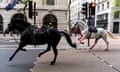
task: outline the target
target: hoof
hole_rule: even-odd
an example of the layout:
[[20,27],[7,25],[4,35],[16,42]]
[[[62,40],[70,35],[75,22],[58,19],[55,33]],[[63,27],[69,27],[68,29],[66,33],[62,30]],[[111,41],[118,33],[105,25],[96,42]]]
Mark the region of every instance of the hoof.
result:
[[91,50],[92,50],[92,48],[88,48]]
[[28,51],[25,49],[20,49],[23,51]]
[[104,51],[109,51],[109,49],[104,49]]
[[42,56],[40,55],[39,53],[38,57]]
[[12,61],[12,57],[11,58],[10,56],[9,61]]
[[49,64],[51,65],[55,65],[55,62],[53,61]]
[[84,42],[80,42],[80,44],[84,44]]

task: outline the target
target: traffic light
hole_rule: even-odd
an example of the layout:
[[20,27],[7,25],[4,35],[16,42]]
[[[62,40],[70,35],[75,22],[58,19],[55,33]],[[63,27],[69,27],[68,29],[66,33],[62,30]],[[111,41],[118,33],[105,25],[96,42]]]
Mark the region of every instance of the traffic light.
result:
[[90,16],[95,16],[95,12],[96,4],[95,2],[91,3],[90,2],[89,8],[89,12]]
[[87,3],[83,3],[82,6],[82,13],[85,17],[87,20],[88,12],[88,3],[86,2]]
[[28,12],[29,18],[31,18],[32,20],[33,10],[32,1],[29,1]]

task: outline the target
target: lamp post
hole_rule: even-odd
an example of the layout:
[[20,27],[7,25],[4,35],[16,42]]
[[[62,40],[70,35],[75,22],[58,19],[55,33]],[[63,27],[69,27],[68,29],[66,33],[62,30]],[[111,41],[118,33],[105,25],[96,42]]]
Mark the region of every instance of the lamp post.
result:
[[71,32],[70,23],[71,15],[70,17],[71,12],[70,8],[71,2],[71,0],[69,0],[68,8],[69,14],[69,16],[68,27],[69,34],[71,35]]
[[36,25],[36,2],[34,2],[34,25]]

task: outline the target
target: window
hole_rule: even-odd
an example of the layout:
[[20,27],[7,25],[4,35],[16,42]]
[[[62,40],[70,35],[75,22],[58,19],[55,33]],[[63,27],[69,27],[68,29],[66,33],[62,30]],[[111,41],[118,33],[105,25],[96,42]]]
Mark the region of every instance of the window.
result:
[[104,9],[104,4],[102,4],[102,9]]
[[109,2],[107,2],[107,8],[109,8]]
[[23,3],[23,0],[16,0],[16,3],[19,4]]
[[55,1],[53,0],[47,0],[47,5],[54,5]]
[[120,11],[116,11],[115,13],[114,11],[114,18],[119,18],[120,12]]
[[100,9],[100,5],[98,5],[97,10],[98,12]]
[[103,19],[108,20],[108,14],[105,14],[105,18]]

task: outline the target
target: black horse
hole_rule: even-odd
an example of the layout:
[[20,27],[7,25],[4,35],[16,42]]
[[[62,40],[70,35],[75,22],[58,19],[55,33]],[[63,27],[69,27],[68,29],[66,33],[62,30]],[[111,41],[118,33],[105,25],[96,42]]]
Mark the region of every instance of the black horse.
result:
[[51,50],[51,46],[53,49],[54,54],[54,58],[53,60],[50,64],[52,65],[55,64],[58,53],[58,52],[57,48],[56,48],[61,38],[61,36],[65,36],[66,39],[70,46],[73,46],[71,47],[76,48],[76,44],[74,43],[72,43],[72,41],[68,33],[67,33],[63,31],[58,31],[57,29],[53,28],[47,28],[47,29],[43,31],[39,28],[38,27],[38,31],[35,32],[37,33],[34,33],[35,29],[34,30],[34,26],[33,26],[29,23],[25,21],[21,20],[15,20],[14,22],[10,22],[10,25],[9,23],[7,30],[6,28],[5,33],[8,33],[12,31],[17,30],[21,33],[20,42],[18,47],[11,57],[9,59],[10,62],[14,57],[16,54],[16,52],[17,54],[20,50],[25,51],[27,50],[23,48],[24,46],[29,45],[37,45],[48,44],[47,49],[39,54],[38,57],[39,57],[45,53]]

